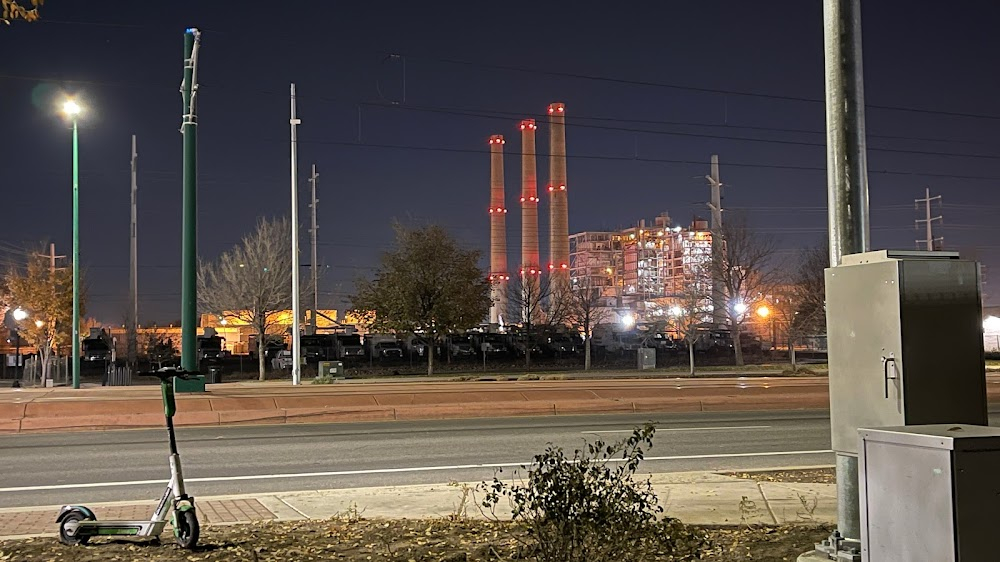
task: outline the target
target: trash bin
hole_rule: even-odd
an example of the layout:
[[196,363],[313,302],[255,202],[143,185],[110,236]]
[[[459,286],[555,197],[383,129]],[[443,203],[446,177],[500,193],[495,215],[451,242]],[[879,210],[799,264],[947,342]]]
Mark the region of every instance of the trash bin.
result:
[[318,376],[325,376],[335,378],[340,378],[344,377],[344,371],[343,362],[339,361],[320,361],[318,364]]
[[186,380],[174,377],[174,390],[178,393],[205,392],[205,387],[206,377],[200,374]]
[[217,384],[222,382],[222,365],[212,365],[205,368],[206,384]]

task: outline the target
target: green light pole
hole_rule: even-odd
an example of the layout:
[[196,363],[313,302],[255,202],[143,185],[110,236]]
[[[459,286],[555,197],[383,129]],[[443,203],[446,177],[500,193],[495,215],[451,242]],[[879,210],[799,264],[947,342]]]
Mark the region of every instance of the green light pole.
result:
[[72,121],[73,130],[72,143],[72,216],[73,223],[72,230],[72,292],[72,349],[71,353],[72,373],[72,384],[74,389],[80,388],[80,298],[79,275],[79,182],[78,137],[77,117],[81,111],[81,107],[73,100],[64,102],[63,111]]
[[183,114],[181,131],[183,136],[183,208],[181,318],[181,368],[190,371],[195,371],[199,368],[197,354],[197,168],[196,160],[197,124],[196,108],[197,82],[197,60],[200,41],[200,31],[194,28],[188,28],[184,35],[184,72],[181,90],[183,106]]

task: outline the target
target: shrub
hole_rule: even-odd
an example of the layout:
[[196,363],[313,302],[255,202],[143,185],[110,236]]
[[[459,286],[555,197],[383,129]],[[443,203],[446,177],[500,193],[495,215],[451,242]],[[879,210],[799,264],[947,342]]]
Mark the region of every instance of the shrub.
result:
[[486,491],[482,506],[493,514],[503,497],[510,503],[513,522],[525,525],[529,539],[524,545],[539,562],[628,562],[646,560],[658,556],[695,556],[707,542],[703,535],[687,530],[678,520],[664,516],[649,479],[639,483],[632,478],[647,448],[651,446],[655,428],[651,423],[635,429],[632,435],[616,443],[608,444],[600,440],[587,444],[585,450],[576,450],[570,458],[561,448],[550,444],[542,454],[536,455],[527,470],[527,481],[506,483],[497,476],[480,486]]

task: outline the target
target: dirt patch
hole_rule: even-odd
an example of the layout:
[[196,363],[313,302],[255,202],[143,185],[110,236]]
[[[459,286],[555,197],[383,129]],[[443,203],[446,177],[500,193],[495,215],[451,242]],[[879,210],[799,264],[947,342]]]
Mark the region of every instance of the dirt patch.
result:
[[755,527],[747,528],[717,527],[705,529],[713,543],[713,547],[703,555],[702,560],[721,562],[794,562],[800,555],[813,549],[814,544],[829,537],[834,529],[834,525],[786,525],[775,527]]
[[722,472],[718,474],[763,482],[808,483],[814,483],[831,484],[836,483],[835,474],[835,470],[832,466],[828,468],[805,469],[799,470],[782,470],[754,472]]
[[[41,538],[13,541],[0,541],[0,561],[55,560],[62,562],[92,562],[146,560],[153,562],[265,562],[276,561],[317,562],[322,561],[449,562],[490,561],[526,562],[534,559],[524,546],[525,535],[522,529],[509,523],[476,521],[420,520],[368,520],[352,521],[329,520],[325,521],[265,522],[243,525],[206,527],[203,531],[200,547],[194,551],[181,550],[174,545],[171,536],[165,533],[162,541],[136,541],[117,539],[94,539],[86,546],[69,547],[59,544],[56,538]],[[709,546],[696,553],[676,557],[664,554],[651,560],[669,562],[700,559],[719,562],[776,561],[793,560],[831,532],[832,527],[792,525],[776,527],[690,527],[696,534],[707,538]]]

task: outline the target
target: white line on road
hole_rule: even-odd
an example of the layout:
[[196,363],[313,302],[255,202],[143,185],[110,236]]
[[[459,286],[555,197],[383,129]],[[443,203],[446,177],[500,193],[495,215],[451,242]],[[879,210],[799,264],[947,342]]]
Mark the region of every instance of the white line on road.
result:
[[[656,432],[667,432],[704,431],[737,430],[766,429],[772,426],[757,425],[759,426],[727,426],[721,427],[717,426],[709,427],[675,428],[657,428]],[[634,429],[626,430],[608,430],[586,431],[580,432],[588,434],[604,434],[625,433],[630,434],[634,432]]]
[[[511,462],[436,466],[372,469],[318,472],[206,477],[196,478],[185,478],[185,483],[286,479],[378,474],[408,473],[489,468],[514,468],[529,465],[525,462],[519,463]],[[644,461],[662,461],[760,457],[824,454],[831,453],[833,450],[805,450],[801,451],[783,451],[740,453],[644,457]],[[25,492],[66,489],[99,488],[145,485],[166,485],[166,480],[137,480],[133,481],[103,482],[15,487],[0,488],[0,493]],[[619,458],[610,462],[622,462]]]

